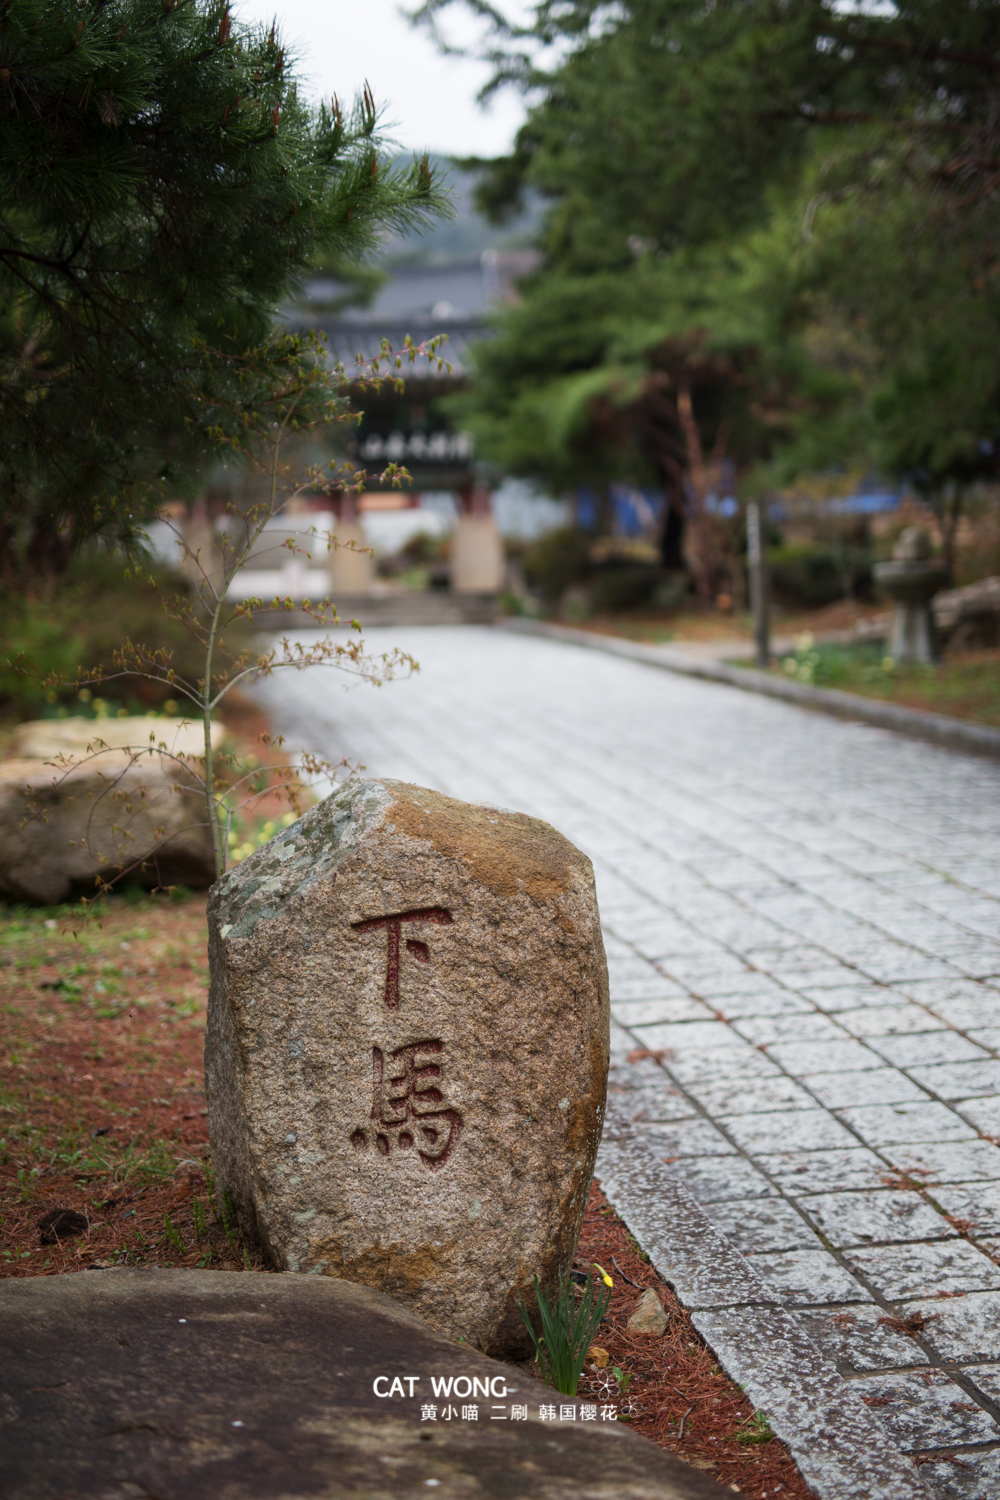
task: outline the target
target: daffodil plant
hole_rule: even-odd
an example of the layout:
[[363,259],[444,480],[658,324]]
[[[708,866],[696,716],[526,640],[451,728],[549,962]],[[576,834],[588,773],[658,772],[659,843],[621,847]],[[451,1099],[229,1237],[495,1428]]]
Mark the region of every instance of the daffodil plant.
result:
[[596,1331],[608,1308],[613,1279],[595,1262],[592,1269],[599,1274],[589,1274],[583,1288],[578,1288],[570,1276],[565,1279],[550,1298],[534,1277],[534,1287],[541,1330],[536,1332],[529,1309],[522,1298],[517,1309],[533,1342],[536,1359],[546,1381],[562,1394],[576,1395],[581,1374]]

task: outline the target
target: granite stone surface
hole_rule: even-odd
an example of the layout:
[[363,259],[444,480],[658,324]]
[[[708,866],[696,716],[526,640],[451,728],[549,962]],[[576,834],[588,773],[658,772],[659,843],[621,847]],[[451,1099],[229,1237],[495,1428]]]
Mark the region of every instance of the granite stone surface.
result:
[[340,1500],[412,1500],[435,1492],[465,1500],[488,1495],[550,1500],[719,1500],[727,1492],[711,1479],[572,1397],[557,1397],[532,1377],[447,1339],[388,1297],[350,1282],[325,1277],[184,1270],[113,1270],[0,1281],[0,1491],[6,1500],[67,1496],[80,1500]]
[[472,806],[416,786],[354,778],[226,875],[213,889],[209,905],[211,987],[206,1045],[206,1080],[213,1165],[244,1226],[279,1269],[352,1279],[391,1295],[446,1333],[491,1353],[530,1352],[517,1303],[570,1269],[589,1189],[605,1104],[609,1035],[607,976],[590,860],[546,823],[492,806]]

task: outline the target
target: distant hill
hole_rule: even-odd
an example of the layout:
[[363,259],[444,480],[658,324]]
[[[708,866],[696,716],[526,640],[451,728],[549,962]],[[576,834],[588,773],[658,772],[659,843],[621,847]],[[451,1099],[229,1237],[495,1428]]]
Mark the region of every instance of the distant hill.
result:
[[543,211],[541,198],[532,202],[525,213],[503,226],[491,225],[474,207],[473,196],[476,180],[475,173],[462,171],[447,158],[435,155],[430,158],[431,164],[445,179],[457,211],[457,217],[451,221],[445,221],[421,234],[395,235],[385,242],[382,262],[387,268],[402,265],[439,265],[476,258],[486,250],[520,249],[532,244],[539,228]]

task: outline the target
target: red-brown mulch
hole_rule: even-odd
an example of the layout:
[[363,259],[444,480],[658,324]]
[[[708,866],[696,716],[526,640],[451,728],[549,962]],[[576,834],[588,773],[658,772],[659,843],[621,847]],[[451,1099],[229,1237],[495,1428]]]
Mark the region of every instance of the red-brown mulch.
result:
[[[54,1275],[102,1262],[210,1267],[222,1270],[267,1269],[255,1252],[227,1228],[225,1210],[210,1194],[203,1073],[203,1046],[207,977],[204,897],[118,897],[105,901],[100,925],[81,922],[72,910],[0,910],[0,1276]],[[810,1494],[785,1447],[762,1427],[744,1393],[725,1375],[595,1184],[579,1245],[577,1266],[603,1265],[614,1281],[609,1312],[594,1341],[609,1354],[607,1369],[586,1369],[579,1395],[634,1408],[630,1421],[638,1432],[752,1499],[808,1500]],[[626,1324],[643,1289],[653,1286],[670,1318],[663,1336],[633,1333]],[[56,1210],[73,1210],[86,1216],[88,1227],[60,1239],[39,1225]]]
[[[203,1080],[203,1044],[206,995],[205,898],[141,897],[106,901],[100,924],[81,920],[73,910],[19,912],[8,908],[0,929],[0,1275],[57,1274],[99,1262],[242,1267],[260,1264],[228,1230],[206,1179],[207,1137]],[[53,1238],[38,1223],[56,1209],[75,1210],[89,1221],[85,1233]]]

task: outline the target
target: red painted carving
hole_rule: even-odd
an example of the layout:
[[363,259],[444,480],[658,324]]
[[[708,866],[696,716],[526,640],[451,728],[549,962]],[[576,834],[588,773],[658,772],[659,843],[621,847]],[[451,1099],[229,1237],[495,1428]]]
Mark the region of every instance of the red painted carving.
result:
[[[400,1047],[388,1054],[388,1070],[382,1049],[373,1047],[373,1099],[370,1116],[375,1126],[375,1148],[383,1156],[390,1156],[393,1140],[399,1150],[410,1150],[416,1143],[419,1157],[431,1171],[439,1170],[450,1157],[459,1139],[463,1122],[461,1114],[444,1104],[444,1096],[434,1080],[440,1080],[442,1070],[439,1063],[427,1059],[443,1054],[443,1043],[435,1038]],[[357,1128],[351,1135],[351,1142],[359,1151],[367,1148],[367,1133]]]
[[[399,978],[401,925],[405,922],[427,922],[448,926],[453,920],[449,910],[438,907],[427,907],[396,914],[362,920],[352,924],[354,931],[362,933],[382,928],[387,928],[387,962],[385,996],[386,1008],[397,1011],[400,1003]],[[406,948],[422,962],[429,962],[429,950],[427,944],[408,939]]]

